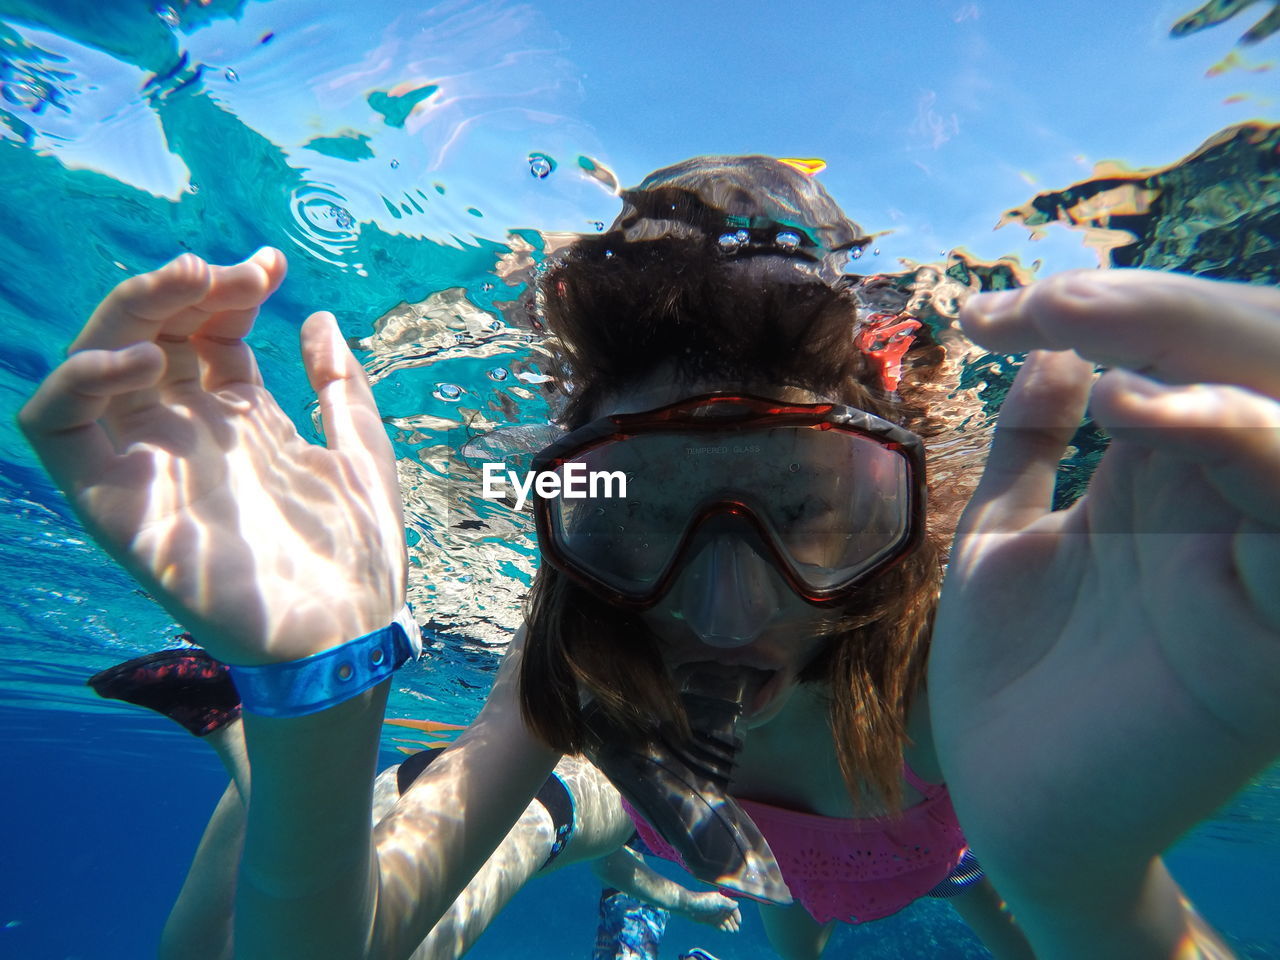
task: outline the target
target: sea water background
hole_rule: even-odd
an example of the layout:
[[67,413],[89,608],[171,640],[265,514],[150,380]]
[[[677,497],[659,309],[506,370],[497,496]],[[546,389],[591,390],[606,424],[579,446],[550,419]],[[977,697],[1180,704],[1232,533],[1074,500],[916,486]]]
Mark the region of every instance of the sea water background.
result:
[[[1175,41],[1167,33],[1190,3],[922,2],[904,10],[893,4],[454,2],[410,10],[388,0],[355,7],[304,0],[102,4],[0,0],[0,575],[0,824],[0,957],[112,959],[148,956],[224,778],[206,748],[153,716],[95,699],[82,684],[88,673],[165,644],[177,627],[87,540],[13,428],[12,415],[110,285],[188,249],[227,263],[268,242],[288,252],[292,274],[254,333],[268,380],[305,433],[314,436],[311,400],[296,360],[296,327],[311,309],[332,308],[353,341],[366,341],[396,304],[436,297],[433,339],[415,351],[367,356],[401,458],[432,470],[461,423],[546,422],[536,341],[516,308],[521,278],[510,230],[584,231],[614,215],[608,170],[628,185],[654,167],[700,152],[826,157],[823,182],[870,231],[886,231],[862,269],[889,270],[960,247],[989,259],[1012,253],[1045,273],[1097,262],[1078,234],[1056,229],[1035,243],[1014,228],[991,232],[1000,212],[1088,175],[1099,159],[1154,166],[1177,160],[1222,126],[1276,113],[1275,40],[1228,59],[1242,21]],[[398,675],[393,714],[463,721],[474,713],[534,562],[526,521],[507,518],[502,535],[460,541],[448,521],[461,508],[499,528],[499,515],[410,493],[409,533],[417,564],[418,614],[437,630],[430,658]],[[1168,859],[1198,904],[1247,957],[1280,957],[1280,780],[1269,774],[1184,840]],[[529,887],[487,932],[474,957],[587,957],[599,888],[585,868],[572,868]],[[830,953],[871,958],[976,957],[983,953],[944,905],[928,903],[870,927],[840,930]],[[724,960],[769,956],[751,909],[744,932],[733,939],[673,919],[662,957],[700,943]]]

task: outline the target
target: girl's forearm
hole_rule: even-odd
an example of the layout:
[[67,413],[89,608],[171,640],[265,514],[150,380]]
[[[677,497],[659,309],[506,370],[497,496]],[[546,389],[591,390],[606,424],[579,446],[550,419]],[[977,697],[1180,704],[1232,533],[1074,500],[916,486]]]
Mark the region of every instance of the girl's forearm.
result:
[[689,892],[686,888],[660,875],[646,864],[641,857],[625,847],[593,864],[593,870],[602,882],[653,906],[676,912],[683,912],[688,906]]
[[274,960],[326,958],[396,960],[411,955],[507,834],[560,757],[537,741],[524,725],[516,695],[519,651],[513,642],[480,716],[439,759],[420,775],[387,815],[371,830],[374,774],[388,682],[322,713],[289,720],[271,720],[246,714],[245,731],[252,776],[246,839],[237,892],[235,935],[237,958]]
[[377,860],[371,840],[372,788],[388,685],[386,681],[364,694],[315,715],[288,719],[270,719],[245,713],[245,732],[253,779],[237,892],[235,931],[236,957],[245,960],[284,960],[289,957],[357,959],[371,954],[378,898]]

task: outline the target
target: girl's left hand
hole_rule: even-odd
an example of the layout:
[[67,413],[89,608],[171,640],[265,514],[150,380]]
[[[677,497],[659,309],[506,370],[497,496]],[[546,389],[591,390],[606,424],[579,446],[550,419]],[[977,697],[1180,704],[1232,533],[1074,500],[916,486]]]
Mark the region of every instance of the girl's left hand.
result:
[[[1077,884],[1135,884],[1152,859],[1280,753],[1280,291],[1154,272],[1116,270],[1066,273],[1021,290],[973,298],[961,318],[971,337],[996,352],[1049,351],[1030,356],[1006,401],[983,479],[961,521],[939,609],[929,672],[929,696],[938,755],[966,835],[1004,892]],[[1065,511],[1051,512],[1056,469],[1087,405],[1113,440],[1082,499]],[[1113,368],[1093,383],[1092,362]]]

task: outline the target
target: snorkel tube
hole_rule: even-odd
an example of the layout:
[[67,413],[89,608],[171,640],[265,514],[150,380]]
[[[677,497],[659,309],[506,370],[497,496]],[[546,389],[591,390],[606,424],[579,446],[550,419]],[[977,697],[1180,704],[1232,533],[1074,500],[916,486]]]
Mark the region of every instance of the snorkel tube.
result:
[[699,879],[759,900],[785,905],[793,902],[778,865],[763,835],[742,808],[727,793],[746,728],[745,707],[764,683],[767,673],[749,668],[708,663],[699,665],[685,676],[678,695],[688,717],[691,735],[687,740],[665,725],[655,728],[646,741],[637,744],[593,702],[583,710],[588,737],[588,755],[625,798],[680,856],[686,868]]

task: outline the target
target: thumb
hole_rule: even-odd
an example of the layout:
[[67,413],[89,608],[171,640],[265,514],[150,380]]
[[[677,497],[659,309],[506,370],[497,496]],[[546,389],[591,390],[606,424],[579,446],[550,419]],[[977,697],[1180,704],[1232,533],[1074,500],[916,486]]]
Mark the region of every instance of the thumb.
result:
[[344,452],[390,452],[390,445],[382,425],[365,371],[348,348],[332,313],[322,311],[312,314],[303,325],[301,333],[303,362],[311,385],[318,397],[327,446]]

